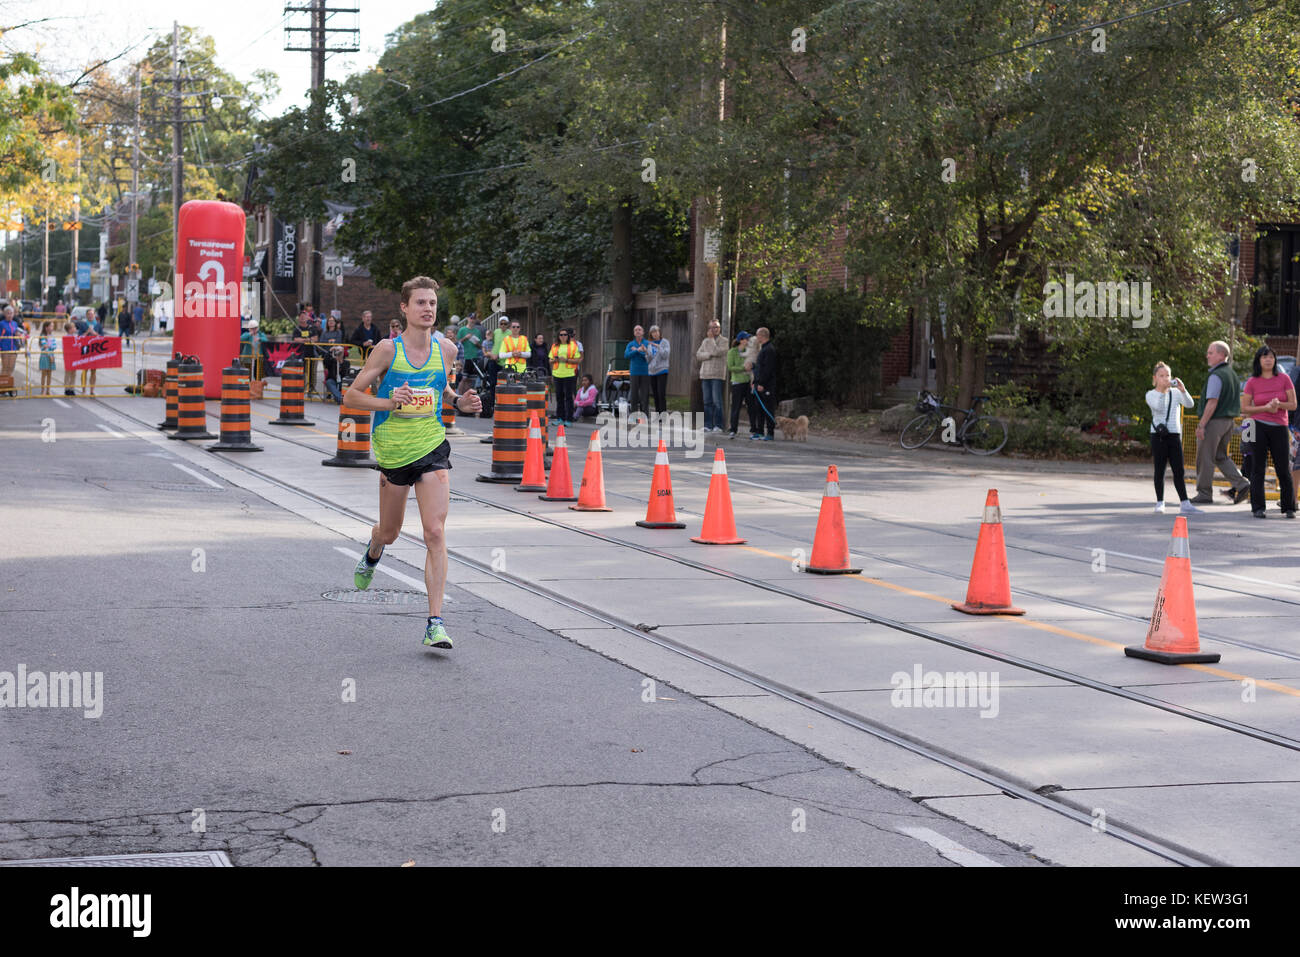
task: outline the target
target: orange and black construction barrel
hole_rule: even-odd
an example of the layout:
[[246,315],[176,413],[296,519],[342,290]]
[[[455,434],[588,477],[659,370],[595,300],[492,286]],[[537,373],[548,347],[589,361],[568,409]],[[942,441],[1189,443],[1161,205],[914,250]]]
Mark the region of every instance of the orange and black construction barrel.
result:
[[315,423],[304,416],[305,384],[304,359],[300,356],[295,356],[286,361],[281,372],[280,417],[269,423],[276,425],[308,426]]
[[548,390],[546,380],[540,377],[531,377],[524,380],[527,391],[527,409],[529,413],[537,413],[543,446],[543,452],[546,459],[551,459],[551,451],[549,443],[549,435],[547,409]]
[[177,390],[178,374],[180,363],[180,353],[175,353],[173,357],[167,361],[164,382],[164,392],[166,413],[164,422],[157,425],[159,430],[171,430],[179,427],[178,416],[178,394]]
[[[502,370],[498,372],[495,388],[499,389],[510,381],[510,376],[514,374],[506,370]],[[493,435],[488,436],[480,439],[480,444],[493,444],[495,440]],[[494,424],[495,422],[495,414],[494,416]]]
[[249,386],[249,372],[235,361],[232,366],[223,370],[222,379],[220,423],[220,441],[205,448],[210,451],[242,451],[246,452],[263,451],[261,447],[254,444],[251,439],[251,416]]
[[[450,435],[463,435],[464,431],[456,427],[456,404],[454,400],[450,403],[446,402],[444,395],[441,410],[441,420],[446,433]],[[452,370],[448,375],[448,385],[454,390],[456,379],[456,373]]]
[[[322,465],[334,467],[379,468],[370,456],[371,434],[371,413],[367,410],[353,408],[348,406],[345,399],[340,405],[336,456],[322,461]],[[367,388],[366,394],[373,395],[373,388]]]
[[203,371],[200,361],[194,356],[182,357],[179,368],[177,386],[178,396],[178,430],[167,437],[171,439],[190,440],[219,438],[206,430],[206,409],[205,405]]
[[491,472],[477,476],[475,481],[484,482],[517,484],[522,481],[528,430],[527,389],[522,383],[511,382],[497,386],[494,416],[494,427]]

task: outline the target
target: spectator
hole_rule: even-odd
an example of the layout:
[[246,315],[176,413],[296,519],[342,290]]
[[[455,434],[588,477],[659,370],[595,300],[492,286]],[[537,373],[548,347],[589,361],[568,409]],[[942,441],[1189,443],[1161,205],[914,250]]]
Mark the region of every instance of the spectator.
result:
[[90,318],[89,317],[94,314],[88,311],[74,317],[73,322],[76,336],[87,335],[92,329]]
[[1234,419],[1240,412],[1240,382],[1230,363],[1230,347],[1222,341],[1214,341],[1207,348],[1206,358],[1209,369],[1206,385],[1203,390],[1196,434],[1197,445],[1196,466],[1197,494],[1191,500],[1195,505],[1212,504],[1213,476],[1216,465],[1229,481],[1231,488],[1224,495],[1232,495],[1234,505],[1241,502],[1250,494],[1250,483],[1241,474],[1226,452]]
[[124,347],[131,348],[131,339],[134,329],[132,315],[126,303],[123,303],[122,307],[118,314],[117,318],[119,338],[123,340]]
[[521,326],[519,322],[509,322],[509,334],[502,338],[498,358],[502,366],[516,373],[521,373],[527,368],[527,361],[531,354],[531,350],[527,338],[521,332]]
[[[597,390],[590,375],[584,374],[581,380],[582,384],[577,393],[574,407],[578,416],[582,418],[595,418],[597,414]],[[576,420],[570,418],[571,422]]]
[[726,365],[730,374],[731,394],[730,426],[729,435],[732,439],[736,438],[742,402],[747,410],[750,432],[751,436],[758,431],[756,427],[757,418],[756,407],[751,388],[751,375],[746,369],[746,359],[747,343],[751,338],[747,332],[741,331],[736,334],[735,345],[727,352]]
[[[1288,422],[1290,435],[1291,469],[1293,491],[1300,488],[1300,410],[1291,410],[1288,415]],[[1300,362],[1290,367],[1288,374],[1297,393],[1300,394]],[[1292,499],[1292,509],[1296,504],[1296,499]]]
[[55,305],[55,315],[60,318],[66,315],[67,309],[65,303],[61,300]]
[[106,301],[102,301],[96,311],[98,322],[96,329],[96,333],[102,335],[103,333],[104,324],[107,320],[109,309],[108,305]]
[[651,352],[648,364],[649,381],[657,415],[662,415],[666,410],[666,388],[671,352],[671,343],[662,337],[659,325],[652,325],[649,331],[651,346]]
[[102,303],[99,311],[94,314],[87,314],[87,318],[89,326],[88,334],[92,334],[103,337],[105,326],[104,327],[106,306]]
[[241,346],[240,357],[249,367],[252,379],[257,380],[263,378],[268,374],[265,366],[267,350],[269,340],[265,333],[261,332],[258,320],[253,319],[249,321],[247,331],[240,337]]
[[50,396],[52,373],[55,368],[55,354],[58,347],[58,340],[53,334],[54,323],[48,320],[43,322],[40,331],[39,345],[40,357],[39,364],[40,374],[40,386],[42,394]]
[[545,342],[544,334],[539,332],[535,336],[530,348],[530,355],[527,362],[527,368],[544,379],[550,374],[549,350]]
[[403,330],[401,320],[397,319],[391,319],[389,325],[388,338],[395,339],[401,335]]
[[556,393],[556,415],[559,422],[575,422],[575,379],[581,360],[581,352],[572,340],[572,332],[568,329],[561,329],[557,335],[557,342],[550,348],[548,357],[551,364]]
[[1257,518],[1266,518],[1264,483],[1268,459],[1271,454],[1276,473],[1285,517],[1293,520],[1296,514],[1294,489],[1290,466],[1290,438],[1287,413],[1297,407],[1295,386],[1290,378],[1277,372],[1275,353],[1266,345],[1260,347],[1253,359],[1252,375],[1242,387],[1241,411],[1255,420],[1255,444],[1250,481],[1250,495],[1252,514]]
[[325,371],[325,385],[330,398],[336,403],[341,403],[342,393],[341,382],[351,373],[350,364],[347,358],[347,348],[341,345],[335,345],[330,348],[329,353],[323,360]]
[[383,332],[374,325],[372,312],[367,310],[362,313],[361,322],[351,335],[348,340],[352,344],[363,350],[367,350],[385,337]]
[[723,385],[727,375],[727,344],[720,336],[722,326],[716,321],[709,324],[706,336],[697,350],[695,357],[701,361],[700,374],[704,408],[704,432],[722,432],[723,406]]
[[26,337],[26,329],[16,320],[14,306],[6,305],[3,310],[3,317],[0,321],[0,373],[9,376],[13,375],[19,351],[23,348]]
[[144,327],[144,309],[143,304],[137,301],[132,307],[132,330],[135,335],[139,336],[142,331],[149,332]]
[[633,330],[633,339],[629,341],[625,349],[625,356],[629,361],[629,373],[631,381],[631,391],[629,405],[629,412],[648,412],[648,401],[649,381],[648,366],[652,348],[649,341],[645,339],[643,326],[637,324]]
[[777,403],[776,370],[775,348],[770,339],[770,331],[765,327],[758,327],[755,337],[760,343],[759,355],[754,363],[753,378],[753,386],[755,393],[755,400],[762,415],[759,423],[760,433],[751,435],[751,439],[760,439],[764,441],[774,441],[775,421],[775,411]]
[[[64,392],[65,396],[74,396],[75,372],[70,365],[65,360],[64,385]],[[66,321],[63,326],[63,332],[65,337],[79,335],[76,325],[71,321]]]
[[324,329],[322,331],[319,338],[320,343],[342,344],[344,340],[339,318],[331,314],[326,320]]
[[457,334],[458,343],[463,349],[463,356],[466,374],[483,378],[483,370],[481,365],[483,337],[483,331],[478,323],[477,316],[471,313],[459,328]]
[[1154,480],[1156,495],[1155,513],[1164,513],[1164,476],[1167,463],[1172,469],[1175,488],[1179,496],[1181,513],[1194,513],[1202,511],[1189,501],[1185,487],[1181,430],[1183,408],[1192,408],[1194,403],[1180,379],[1171,379],[1170,367],[1165,362],[1158,362],[1154,369],[1152,389],[1148,391],[1145,398],[1152,414],[1150,441],[1154,465]]

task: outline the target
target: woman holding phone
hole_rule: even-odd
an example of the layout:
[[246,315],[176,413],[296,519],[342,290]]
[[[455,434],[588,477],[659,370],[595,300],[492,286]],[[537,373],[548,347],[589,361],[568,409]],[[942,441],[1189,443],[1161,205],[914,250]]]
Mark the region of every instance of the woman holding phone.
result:
[[1198,513],[1202,510],[1189,501],[1185,486],[1183,450],[1181,440],[1182,410],[1193,406],[1193,401],[1180,379],[1171,378],[1171,369],[1165,362],[1158,362],[1154,368],[1152,389],[1147,392],[1146,401],[1152,413],[1150,438],[1154,467],[1154,483],[1156,495],[1155,514],[1164,513],[1164,477],[1167,464],[1172,470],[1175,487],[1180,499],[1180,513]]

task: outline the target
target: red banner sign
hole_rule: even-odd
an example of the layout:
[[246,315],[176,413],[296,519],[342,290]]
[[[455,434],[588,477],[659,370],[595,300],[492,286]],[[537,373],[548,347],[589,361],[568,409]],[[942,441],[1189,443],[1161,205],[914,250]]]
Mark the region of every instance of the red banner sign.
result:
[[85,336],[62,336],[64,364],[65,370],[80,370],[106,368],[122,368],[121,339],[114,337],[87,335]]

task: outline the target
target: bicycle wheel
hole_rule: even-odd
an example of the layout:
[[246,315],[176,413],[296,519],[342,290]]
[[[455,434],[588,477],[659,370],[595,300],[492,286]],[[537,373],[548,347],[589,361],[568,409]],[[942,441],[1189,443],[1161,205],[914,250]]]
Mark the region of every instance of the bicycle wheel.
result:
[[913,419],[905,426],[900,435],[900,443],[903,448],[911,450],[925,445],[933,436],[941,424],[941,417],[935,412],[925,412]]
[[991,416],[980,416],[971,421],[962,434],[962,443],[966,450],[976,455],[990,455],[1002,450],[1008,439],[1007,425],[999,419]]

